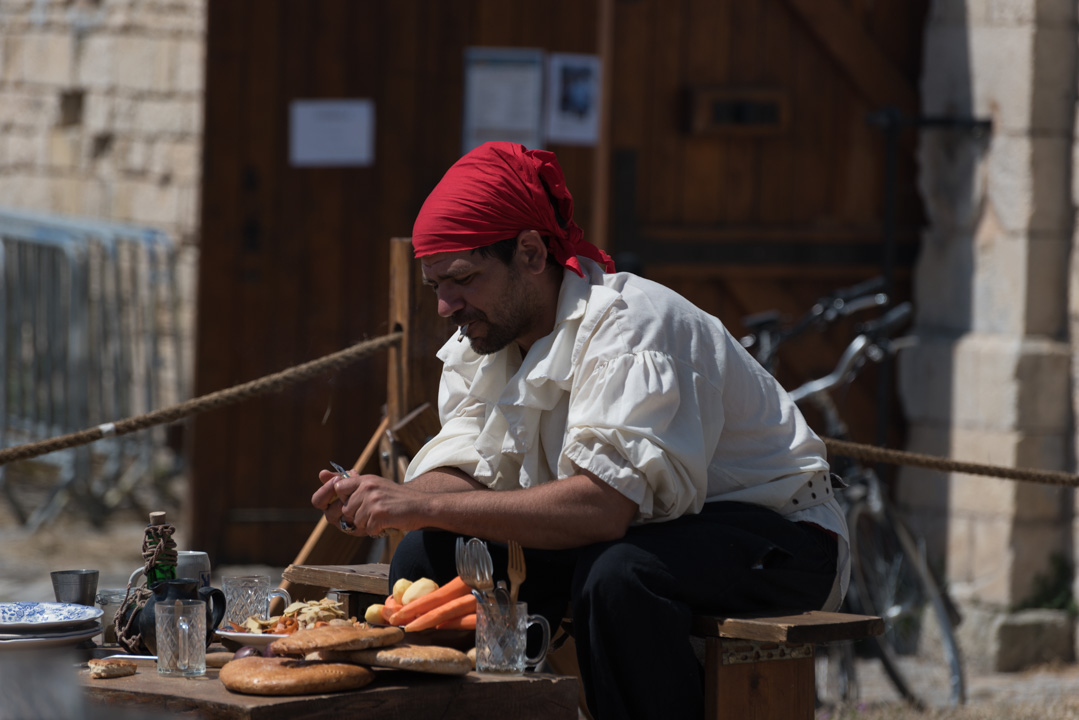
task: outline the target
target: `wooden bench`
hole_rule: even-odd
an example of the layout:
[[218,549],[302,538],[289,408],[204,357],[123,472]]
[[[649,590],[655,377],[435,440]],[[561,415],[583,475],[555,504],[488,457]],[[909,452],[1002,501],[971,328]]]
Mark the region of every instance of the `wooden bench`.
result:
[[[815,704],[815,647],[820,644],[861,639],[884,633],[883,621],[878,617],[815,611],[786,614],[768,614],[727,617],[700,615],[693,618],[692,633],[704,643],[706,720],[813,720]],[[283,574],[284,579],[297,584],[336,590],[350,615],[361,617],[368,603],[382,601],[389,593],[388,564],[322,566],[290,565]]]

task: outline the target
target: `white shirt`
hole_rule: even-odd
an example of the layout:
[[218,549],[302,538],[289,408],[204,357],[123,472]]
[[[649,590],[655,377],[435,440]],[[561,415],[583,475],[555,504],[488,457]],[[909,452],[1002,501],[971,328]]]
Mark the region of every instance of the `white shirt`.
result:
[[404,480],[440,467],[457,467],[493,489],[527,488],[587,470],[638,504],[636,522],[658,522],[701,511],[704,502],[722,500],[749,502],[773,508],[792,520],[813,522],[840,537],[840,573],[826,609],[837,609],[846,588],[849,569],[846,523],[831,490],[824,446],[785,391],[719,322],[668,288],[628,273],[605,273],[592,261],[580,258],[586,278],[566,270],[561,288],[554,331],[534,344],[523,359],[516,343],[488,356],[475,353],[468,344],[452,338],[437,353],[444,365],[438,396],[442,429],[413,459]]

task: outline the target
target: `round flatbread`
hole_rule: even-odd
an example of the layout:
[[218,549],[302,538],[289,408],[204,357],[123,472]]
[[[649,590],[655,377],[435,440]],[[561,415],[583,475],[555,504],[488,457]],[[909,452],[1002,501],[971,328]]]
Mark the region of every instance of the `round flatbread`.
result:
[[307,660],[318,660],[334,662],[344,662],[438,674],[457,675],[467,674],[473,667],[473,663],[465,653],[455,649],[441,646],[400,644],[390,647],[348,651],[330,650],[317,651],[306,656]]
[[381,647],[399,642],[404,638],[404,632],[402,628],[392,626],[382,627],[326,626],[300,630],[288,636],[274,641],[270,647],[276,655],[291,655],[302,656],[318,650],[354,650]]
[[363,666],[341,663],[313,662],[288,658],[249,656],[228,663],[221,668],[219,678],[226,688],[233,692],[255,695],[301,695],[353,690],[367,686],[374,678],[374,673]]

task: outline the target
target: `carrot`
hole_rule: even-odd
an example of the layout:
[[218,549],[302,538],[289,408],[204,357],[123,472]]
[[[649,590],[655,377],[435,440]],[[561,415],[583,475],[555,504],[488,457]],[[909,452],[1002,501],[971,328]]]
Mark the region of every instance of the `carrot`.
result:
[[383,620],[386,624],[390,624],[390,619],[395,611],[402,609],[403,605],[396,600],[391,593],[385,600],[383,604],[382,615]]
[[471,588],[458,576],[433,591],[410,602],[391,615],[389,622],[393,625],[406,625],[423,614],[449,601],[459,597],[471,594]]
[[446,621],[436,626],[436,629],[455,630],[473,630],[476,628],[477,614],[474,612]]
[[424,613],[404,626],[405,632],[411,632],[428,629],[468,614],[474,614],[476,610],[476,599],[473,595],[469,594],[456,597]]

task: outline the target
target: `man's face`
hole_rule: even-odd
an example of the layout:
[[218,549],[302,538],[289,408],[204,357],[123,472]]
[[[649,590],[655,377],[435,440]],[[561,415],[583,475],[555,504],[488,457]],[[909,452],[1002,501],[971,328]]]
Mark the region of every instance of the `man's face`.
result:
[[534,300],[534,289],[528,278],[518,271],[513,262],[508,265],[493,257],[483,257],[472,250],[452,253],[440,253],[422,258],[421,263],[424,281],[438,296],[438,314],[449,318],[463,330],[475,352],[483,354],[494,353],[527,335],[536,323],[536,304]]

